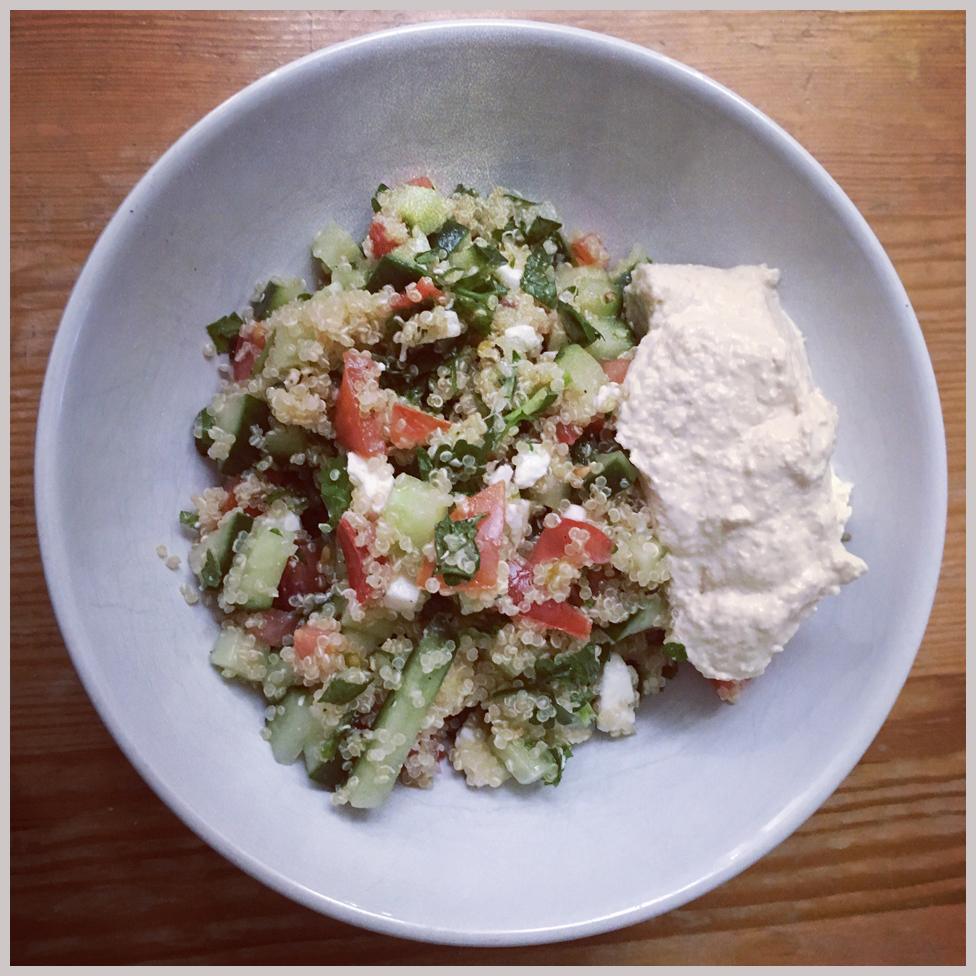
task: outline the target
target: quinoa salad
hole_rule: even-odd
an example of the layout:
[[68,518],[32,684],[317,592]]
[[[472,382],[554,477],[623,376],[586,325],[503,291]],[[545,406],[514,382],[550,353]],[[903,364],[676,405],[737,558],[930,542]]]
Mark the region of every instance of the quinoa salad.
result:
[[[552,207],[498,187],[486,195],[461,184],[446,193],[424,178],[376,190],[362,242],[332,223],[311,244],[320,280],[273,278],[259,288],[248,305],[209,324],[206,355],[218,357],[221,388],[192,424],[196,447],[213,464],[215,484],[194,497],[179,519],[193,540],[188,561],[197,585],[187,596],[212,606],[222,625],[209,659],[224,679],[251,684],[266,703],[264,734],[278,763],[298,763],[340,803],[368,809],[382,804],[396,783],[427,788],[439,771],[453,767],[473,787],[559,783],[576,748],[596,733],[616,738],[634,733],[637,705],[662,690],[687,654],[671,633],[666,555],[631,458],[615,437],[622,385],[641,336],[639,324],[628,319],[622,295],[643,252],[613,262],[596,234],[569,235]],[[740,683],[715,681],[722,697],[733,699]]]

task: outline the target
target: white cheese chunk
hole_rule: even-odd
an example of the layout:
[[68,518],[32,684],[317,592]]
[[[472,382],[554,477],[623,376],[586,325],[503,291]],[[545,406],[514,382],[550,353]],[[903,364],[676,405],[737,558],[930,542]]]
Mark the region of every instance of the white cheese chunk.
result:
[[627,665],[615,651],[609,657],[603,669],[600,680],[597,705],[597,728],[615,737],[635,733],[636,709],[639,699],[637,691],[637,675],[635,670]]
[[368,513],[379,515],[382,511],[392,489],[394,481],[394,468],[382,457],[374,457],[364,458],[351,451],[347,458],[347,470],[354,492],[355,500],[361,499]]
[[415,583],[405,576],[397,575],[391,580],[381,601],[384,606],[399,614],[412,615],[419,606],[421,599],[421,590]]
[[548,451],[540,446],[536,446],[529,452],[518,454],[515,459],[514,480],[515,485],[521,489],[529,488],[541,479],[547,473],[551,460],[551,456]]

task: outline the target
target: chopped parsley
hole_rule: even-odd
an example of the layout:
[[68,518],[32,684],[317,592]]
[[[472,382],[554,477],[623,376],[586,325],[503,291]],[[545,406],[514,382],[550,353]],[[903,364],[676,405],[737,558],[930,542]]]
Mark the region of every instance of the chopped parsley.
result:
[[329,527],[334,531],[342,516],[350,506],[352,497],[352,487],[349,477],[345,457],[325,458],[320,464],[317,480],[321,498],[327,510]]
[[551,257],[541,244],[534,247],[526,261],[521,281],[521,288],[543,305],[551,309],[557,306],[557,294]]
[[199,519],[198,513],[194,511],[182,510],[179,514],[179,520],[180,524],[194,528],[198,525]]
[[224,316],[206,326],[206,330],[218,353],[228,353],[233,340],[237,338],[241,327],[244,323],[243,319],[236,312]]
[[434,538],[436,558],[436,571],[448,585],[454,585],[471,580],[480,568],[480,554],[476,541],[477,525],[486,516],[480,515],[472,518],[455,520],[446,515],[436,526]]

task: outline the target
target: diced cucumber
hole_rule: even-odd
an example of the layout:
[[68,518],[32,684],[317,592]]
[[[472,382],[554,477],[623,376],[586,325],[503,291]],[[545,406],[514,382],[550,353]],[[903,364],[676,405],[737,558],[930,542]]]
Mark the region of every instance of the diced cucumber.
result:
[[607,376],[597,360],[588,352],[576,343],[562,348],[557,355],[556,362],[562,367],[566,380],[567,387],[577,390],[585,395],[595,397],[600,388],[607,383]]
[[[378,807],[391,791],[407,756],[415,743],[428,711],[454,658],[457,644],[449,639],[447,628],[435,622],[430,624],[404,666],[400,687],[388,695],[375,722],[374,733],[386,733],[382,738],[375,738],[353,768],[345,788],[345,798],[353,807],[366,809]],[[393,739],[392,743],[383,744],[383,739]]]
[[237,474],[256,461],[261,454],[250,442],[252,427],[257,426],[263,429],[268,424],[269,410],[266,403],[248,394],[235,394],[225,397],[219,408],[210,407],[197,416],[201,431],[197,439],[198,450],[205,454],[215,439],[214,430],[218,429],[234,438],[227,456],[218,462],[218,467],[224,474]]
[[335,787],[341,781],[343,772],[341,758],[338,749],[342,736],[341,730],[337,729],[329,734],[324,738],[307,743],[304,748],[303,753],[307,773],[312,780],[326,787]]
[[294,455],[303,453],[309,445],[308,437],[305,431],[298,427],[290,426],[276,426],[267,432],[264,441],[264,450],[277,461],[286,461]]
[[291,665],[280,657],[279,653],[269,653],[267,661],[267,672],[264,676],[262,690],[266,699],[271,702],[280,701],[291,687],[302,684]]
[[264,320],[273,312],[292,301],[303,296],[308,297],[304,280],[297,278],[272,278],[265,285],[256,299],[252,303],[252,307],[256,320]]
[[559,396],[546,385],[537,390],[520,405],[505,415],[504,420],[506,428],[514,427],[523,421],[537,417],[550,407]]
[[367,277],[367,272],[363,269],[358,267],[340,266],[332,271],[331,276],[331,283],[338,286],[342,291],[361,290],[365,288]]
[[391,210],[411,228],[417,228],[425,233],[431,233],[443,225],[451,213],[451,203],[437,191],[423,186],[404,184],[382,194],[379,198],[383,208]]
[[[353,621],[346,607],[340,618],[340,628],[343,635],[354,650],[364,660],[381,646],[393,633],[397,625],[397,617],[392,612],[374,608],[364,621]],[[347,661],[350,656],[346,654]]]
[[618,358],[635,344],[634,336],[629,326],[623,320],[613,317],[601,317],[591,316],[588,320],[590,325],[598,334],[598,338],[586,346],[586,350],[599,361],[606,361]]
[[199,567],[196,574],[202,586],[207,589],[217,589],[231,566],[234,555],[233,545],[240,533],[249,531],[253,520],[238,507],[223,515],[216,528],[192,547],[190,559],[190,566]]
[[495,742],[493,734],[489,731],[488,742],[492,751],[516,781],[522,785],[529,785],[541,780],[548,783],[555,782],[559,775],[560,769],[551,749],[543,740],[530,745],[521,740],[513,740],[500,747]]
[[333,274],[333,280],[337,270],[344,267],[359,268],[364,261],[364,256],[358,244],[347,231],[332,222],[319,233],[314,240],[311,251],[314,258],[319,261],[325,270]]
[[385,521],[398,532],[410,539],[418,550],[433,539],[435,526],[447,514],[451,504],[450,496],[435,486],[405,474],[401,474],[396,477],[382,516]]
[[296,761],[308,743],[320,737],[322,732],[322,724],[311,714],[312,692],[306,689],[292,689],[286,695],[284,699],[276,708],[276,715],[268,722],[269,740],[275,760],[282,764],[290,764]]
[[[314,327],[305,322],[299,321],[286,327],[279,323],[272,333],[262,353],[264,359],[259,361],[261,370],[271,366],[281,377],[291,369],[301,365],[300,345],[306,341],[315,339]],[[258,363],[256,363],[254,372],[258,372]]]
[[210,663],[226,676],[254,682],[264,680],[267,671],[268,647],[239,627],[227,624],[223,627],[210,654]]
[[417,281],[427,273],[425,269],[412,261],[397,257],[392,254],[387,254],[382,257],[366,283],[366,288],[371,292],[378,291],[387,285],[391,285],[395,290],[402,291],[409,284]]
[[619,312],[621,303],[619,295],[608,272],[601,268],[590,266],[574,267],[565,263],[559,267],[557,274],[557,287],[561,294],[565,291],[572,291],[571,304],[586,317],[615,317]]
[[224,599],[228,604],[241,606],[250,610],[270,609],[277,594],[277,587],[287,562],[297,549],[295,537],[300,525],[296,516],[288,513],[281,517],[269,515],[257,517],[233,561],[224,581]]
[[611,641],[617,642],[636,634],[658,629],[663,630],[667,628],[669,617],[663,598],[657,594],[653,594],[647,604],[630,617],[623,621],[608,626],[605,630]]
[[524,492],[534,501],[554,511],[558,511],[560,503],[565,499],[570,499],[571,489],[569,483],[553,476],[549,476],[540,480],[536,485]]
[[614,451],[606,453],[598,453],[593,456],[592,460],[601,464],[602,468],[587,479],[587,483],[593,481],[597,476],[602,475],[612,491],[622,490],[637,483],[639,473],[623,451]]

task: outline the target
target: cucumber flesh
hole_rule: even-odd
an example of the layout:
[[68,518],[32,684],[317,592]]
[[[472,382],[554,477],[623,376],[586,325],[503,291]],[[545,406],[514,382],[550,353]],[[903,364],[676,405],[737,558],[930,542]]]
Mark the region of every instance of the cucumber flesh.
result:
[[522,785],[530,785],[541,780],[551,782],[558,776],[559,768],[550,748],[541,740],[531,746],[520,740],[514,740],[500,747],[495,744],[494,736],[489,731],[488,742],[492,751],[516,781]]
[[298,278],[273,278],[266,283],[257,299],[252,302],[252,307],[256,319],[260,321],[265,319],[273,312],[303,295],[307,297],[305,281]]
[[264,429],[268,425],[269,409],[266,403],[248,394],[236,394],[227,397],[219,409],[210,408],[207,412],[212,420],[204,432],[212,444],[214,427],[232,436],[234,440],[226,457],[218,461],[218,468],[222,473],[231,475],[239,473],[259,459],[261,453],[250,443],[251,431],[254,426]]
[[621,320],[614,317],[601,317],[591,316],[588,320],[590,325],[598,334],[598,338],[586,346],[586,350],[596,359],[602,361],[607,361],[619,358],[635,344],[634,336],[629,326]]
[[288,561],[297,549],[295,538],[300,525],[298,518],[289,512],[279,516],[267,515],[256,518],[225,578],[223,594],[225,602],[231,605],[239,605],[248,610],[270,609],[277,594],[277,588],[282,574]]
[[305,432],[300,428],[292,426],[272,427],[265,436],[263,449],[277,461],[288,461],[293,455],[302,453],[308,448],[308,438]]
[[341,730],[337,730],[324,738],[315,740],[306,744],[303,750],[303,755],[307,772],[312,780],[326,787],[335,787],[341,781],[343,770],[338,748],[341,738]]
[[[453,660],[457,645],[448,639],[447,630],[432,623],[404,665],[400,687],[388,695],[374,724],[374,732],[385,732],[401,744],[384,746],[375,741],[357,761],[344,788],[345,798],[354,808],[368,809],[378,807],[391,792],[408,754],[415,744],[428,711]],[[376,756],[374,752],[383,750],[386,755]],[[436,658],[439,663],[432,663],[431,657]]]
[[249,531],[252,525],[252,519],[239,508],[235,508],[223,516],[215,529],[194,545],[190,561],[191,565],[200,566],[197,575],[202,587],[209,589],[218,588],[232,563],[234,554],[233,545],[240,533]]
[[321,734],[321,723],[311,714],[312,691],[304,689],[292,689],[285,697],[282,703],[276,707],[276,715],[268,722],[269,740],[275,760],[282,764],[290,764],[296,761],[308,743]]
[[359,268],[365,260],[358,244],[349,233],[333,222],[328,225],[316,236],[311,249],[313,257],[320,262],[325,270],[334,273],[342,267]]
[[613,451],[606,453],[598,453],[593,456],[593,461],[598,462],[603,466],[601,470],[589,476],[587,484],[601,474],[605,479],[612,491],[622,490],[637,483],[639,476],[639,472],[629,460],[623,451]]
[[210,663],[228,677],[233,677],[248,681],[262,681],[267,672],[268,648],[242,629],[232,625],[226,625],[222,629],[210,654]]
[[577,390],[585,395],[595,397],[600,388],[608,382],[606,374],[596,359],[588,352],[576,343],[562,347],[556,357],[556,361],[564,371],[567,387]]
[[617,642],[634,635],[652,630],[665,630],[668,622],[668,616],[662,598],[655,594],[647,605],[625,620],[611,625],[606,628],[606,632],[611,641]]
[[408,475],[402,474],[397,476],[382,515],[383,519],[399,533],[409,538],[416,548],[420,549],[434,538],[435,525],[448,514],[451,503],[450,497],[435,486]]
[[426,187],[404,184],[384,193],[380,199],[383,209],[392,211],[411,228],[417,228],[426,234],[435,231],[443,225],[451,213],[451,204],[447,199],[435,190]]

